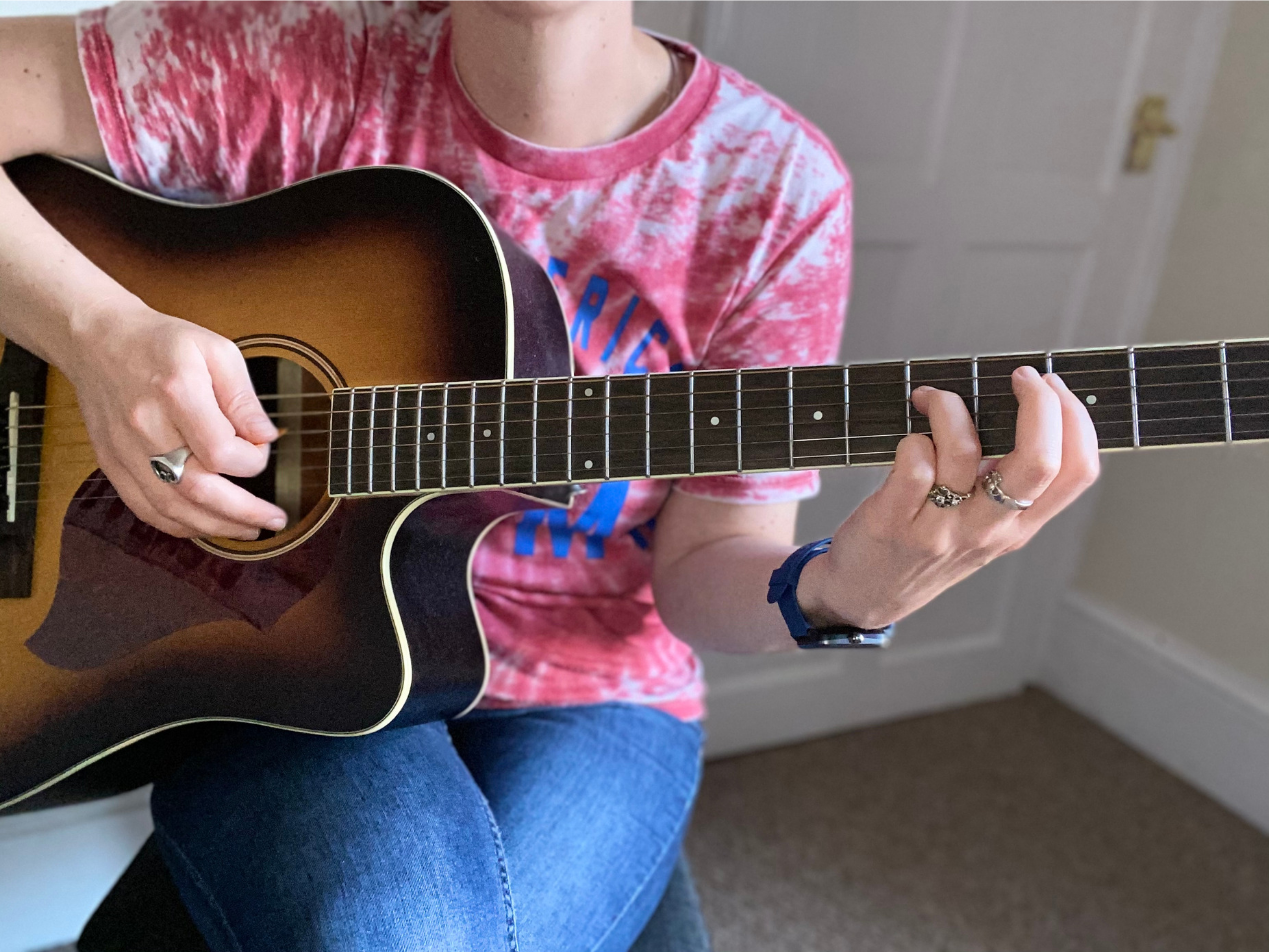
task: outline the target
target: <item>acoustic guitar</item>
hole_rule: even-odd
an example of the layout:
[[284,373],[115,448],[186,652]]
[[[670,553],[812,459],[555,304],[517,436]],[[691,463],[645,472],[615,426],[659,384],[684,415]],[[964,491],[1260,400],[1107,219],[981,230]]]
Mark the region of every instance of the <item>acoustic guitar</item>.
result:
[[[534,260],[494,228],[468,196],[436,175],[402,167],[373,167],[331,173],[248,200],[198,206],[155,198],[74,162],[29,156],[4,167],[19,189],[78,249],[154,308],[198,323],[238,342],[266,409],[284,430],[262,475],[238,482],[289,512],[289,528],[254,541],[173,539],[133,517],[98,469],[68,379],[14,344],[5,343],[0,362],[0,475],[0,808],[51,802],[66,777],[145,738],[180,735],[164,729],[206,721],[239,721],[328,735],[361,735],[387,726],[461,716],[481,699],[489,662],[471,587],[471,553],[494,524],[526,509],[567,506],[578,483],[891,463],[899,440],[929,427],[909,402],[912,389],[926,383],[960,393],[973,415],[986,456],[1011,449],[1016,412],[1009,374],[1021,364],[1058,372],[1089,407],[1102,449],[1259,440],[1269,437],[1269,341],[1244,341],[775,369],[717,370],[586,378],[572,376],[569,336],[553,284]],[[88,782],[80,796],[125,786],[118,778]]]

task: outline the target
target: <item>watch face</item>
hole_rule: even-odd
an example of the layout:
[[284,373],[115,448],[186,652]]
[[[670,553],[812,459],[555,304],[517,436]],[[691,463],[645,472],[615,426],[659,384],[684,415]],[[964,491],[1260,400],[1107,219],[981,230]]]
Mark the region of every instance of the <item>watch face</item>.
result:
[[803,637],[795,638],[800,648],[882,648],[888,645],[893,634],[894,624],[881,629],[868,630],[847,626],[840,626],[822,629],[809,629]]

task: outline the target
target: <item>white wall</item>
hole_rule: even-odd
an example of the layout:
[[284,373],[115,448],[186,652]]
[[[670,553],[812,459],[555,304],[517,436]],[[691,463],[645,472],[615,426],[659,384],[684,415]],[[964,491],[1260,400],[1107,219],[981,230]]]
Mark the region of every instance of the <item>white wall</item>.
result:
[[[1204,447],[1121,454],[1107,458],[1098,509],[1075,585],[1078,590],[1120,610],[1146,620],[1213,659],[1269,685],[1269,443],[1254,446]],[[1150,341],[1231,339],[1269,336],[1269,55],[1269,3],[1235,4],[1226,41],[1148,329]]]
[[[1040,681],[1055,693],[1263,830],[1269,833],[1269,505],[1264,491],[1269,473],[1269,444],[1177,448],[1107,456],[1102,485],[1074,585],[1061,604],[1037,669]],[[1269,337],[1269,56],[1269,4],[1235,4],[1146,335],[1155,342]]]

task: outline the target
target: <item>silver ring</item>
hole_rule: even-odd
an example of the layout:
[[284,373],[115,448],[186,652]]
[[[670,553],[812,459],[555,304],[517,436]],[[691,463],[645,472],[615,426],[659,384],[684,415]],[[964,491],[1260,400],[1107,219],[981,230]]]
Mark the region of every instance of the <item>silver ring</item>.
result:
[[998,470],[992,470],[984,476],[982,482],[984,491],[993,500],[1011,510],[1020,511],[1025,511],[1033,505],[1032,501],[1018,500],[1005,493],[1001,487],[1001,476]]
[[182,478],[186,462],[193,453],[188,447],[182,446],[167,453],[150,457],[150,466],[155,476],[164,483],[171,484],[178,484]]
[[966,494],[959,493],[942,484],[936,484],[927,494],[927,499],[938,508],[955,508],[973,496],[973,490]]

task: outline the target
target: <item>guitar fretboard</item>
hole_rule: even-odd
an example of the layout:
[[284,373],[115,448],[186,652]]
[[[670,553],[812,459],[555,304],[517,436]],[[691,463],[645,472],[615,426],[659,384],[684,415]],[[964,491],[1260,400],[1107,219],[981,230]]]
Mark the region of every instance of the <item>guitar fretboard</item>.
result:
[[1019,365],[1058,373],[1089,409],[1102,449],[1269,439],[1269,341],[1244,341],[814,367],[393,386],[336,390],[332,401],[329,492],[333,496],[421,492],[434,490],[728,474],[891,463],[900,440],[911,433],[929,433],[928,421],[911,406],[911,392],[924,384],[960,394],[975,421],[985,456],[1000,456],[1012,449],[1017,408],[1009,377]]

